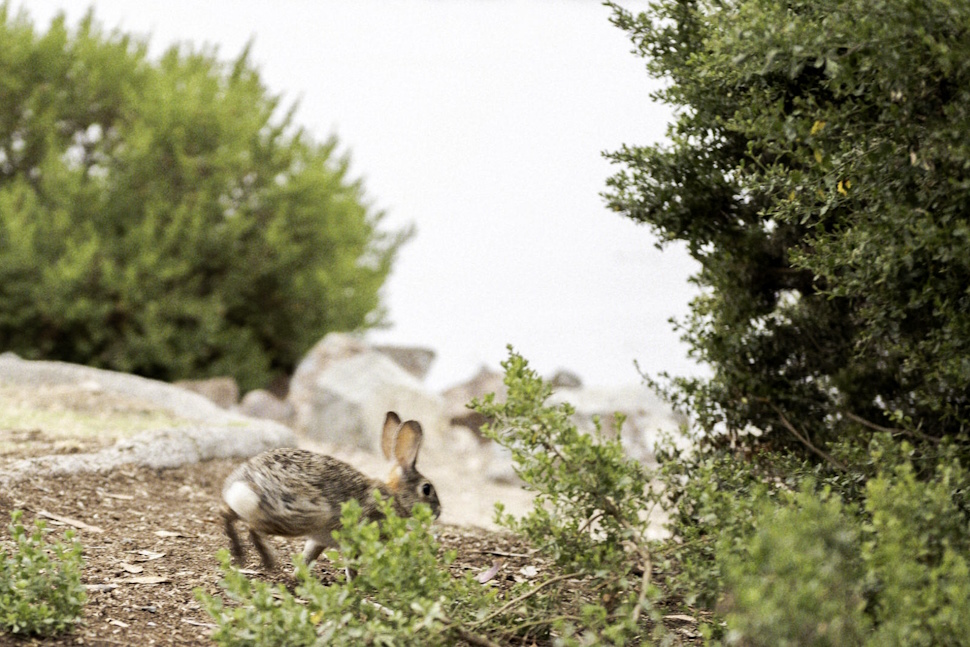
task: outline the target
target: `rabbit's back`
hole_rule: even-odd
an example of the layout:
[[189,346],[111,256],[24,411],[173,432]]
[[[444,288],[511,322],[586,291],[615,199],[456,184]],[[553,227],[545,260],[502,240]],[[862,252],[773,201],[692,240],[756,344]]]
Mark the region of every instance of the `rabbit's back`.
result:
[[381,487],[346,463],[332,457],[300,449],[285,448],[264,452],[239,467],[227,479],[222,494],[227,505],[255,531],[272,535],[297,536],[318,533],[323,530],[335,528],[339,525],[340,505],[353,498],[365,505],[372,497],[372,491]]

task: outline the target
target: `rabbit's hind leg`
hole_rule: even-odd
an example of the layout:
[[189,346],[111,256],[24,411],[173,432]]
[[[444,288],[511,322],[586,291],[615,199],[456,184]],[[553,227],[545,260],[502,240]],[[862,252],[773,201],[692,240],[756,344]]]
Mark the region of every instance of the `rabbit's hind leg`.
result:
[[237,566],[243,566],[245,559],[245,551],[236,531],[235,522],[240,518],[230,507],[224,506],[221,513],[224,521],[224,530],[230,541],[230,550],[234,561]]
[[267,546],[262,536],[251,528],[249,532],[249,536],[256,550],[259,555],[264,568],[268,571],[274,571],[276,568],[276,560],[273,552],[271,548]]

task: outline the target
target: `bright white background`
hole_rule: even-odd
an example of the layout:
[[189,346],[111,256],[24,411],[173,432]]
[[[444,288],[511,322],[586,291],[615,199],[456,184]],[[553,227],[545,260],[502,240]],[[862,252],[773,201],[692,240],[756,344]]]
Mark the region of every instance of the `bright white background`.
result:
[[[268,87],[288,104],[298,100],[297,121],[319,139],[336,134],[376,208],[387,211],[387,228],[416,224],[418,236],[404,247],[384,292],[392,327],[369,335],[374,341],[429,346],[439,353],[427,383],[439,389],[470,377],[483,363],[497,369],[510,342],[544,375],[568,367],[590,384],[608,386],[638,381],[634,360],[648,373],[696,374],[698,370],[666,320],[684,316],[694,290],[686,281],[696,266],[681,248],[655,249],[650,231],[608,211],[600,194],[612,170],[600,152],[662,139],[671,112],[648,97],[654,86],[626,35],[609,23],[610,10],[587,0],[128,0],[94,0],[95,16],[103,26],[149,37],[153,55],[178,41],[215,45],[222,60],[234,58],[251,39],[252,57]],[[12,4],[26,9],[38,27],[45,28],[55,14],[64,10],[73,25],[90,3],[70,0],[23,0]]]

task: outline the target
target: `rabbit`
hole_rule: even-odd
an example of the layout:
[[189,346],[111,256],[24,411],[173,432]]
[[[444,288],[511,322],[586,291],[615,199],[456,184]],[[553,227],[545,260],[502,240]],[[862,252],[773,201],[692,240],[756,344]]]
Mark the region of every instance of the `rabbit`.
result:
[[385,498],[392,497],[396,513],[409,517],[414,504],[427,503],[436,519],[440,514],[441,506],[434,487],[415,467],[423,433],[419,423],[412,420],[402,423],[396,412],[388,412],[384,425],[381,447],[386,458],[395,462],[386,483],[367,477],[348,464],[333,457],[301,449],[285,448],[266,451],[254,457],[234,470],[226,480],[222,492],[224,503],[222,514],[234,561],[241,566],[244,560],[244,550],[235,529],[235,522],[241,518],[249,527],[249,536],[267,570],[275,570],[275,558],[262,536],[308,537],[302,554],[307,565],[316,560],[324,549],[336,546],[331,532],[340,527],[341,503],[354,499],[361,505],[365,520],[379,520],[382,516],[372,495],[376,489]]

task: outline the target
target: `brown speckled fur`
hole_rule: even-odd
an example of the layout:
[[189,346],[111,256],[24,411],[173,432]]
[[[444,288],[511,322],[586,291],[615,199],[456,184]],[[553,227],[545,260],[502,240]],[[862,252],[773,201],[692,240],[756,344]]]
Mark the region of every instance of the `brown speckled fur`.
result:
[[[307,563],[316,558],[325,547],[333,545],[331,533],[340,526],[340,505],[354,498],[361,505],[365,518],[375,520],[381,517],[373,497],[374,490],[378,490],[384,498],[393,497],[396,511],[400,516],[408,516],[412,507],[419,502],[427,503],[436,517],[440,514],[440,503],[433,487],[416,469],[415,464],[422,437],[420,425],[413,420],[402,424],[396,414],[389,412],[384,426],[382,445],[385,455],[396,462],[386,484],[367,477],[348,464],[332,457],[300,449],[286,448],[264,452],[241,465],[226,479],[223,491],[226,502],[222,514],[233,557],[240,564],[244,558],[244,550],[235,529],[235,522],[241,518],[249,527],[249,534],[265,568],[273,569],[276,561],[261,535],[308,536],[304,553]],[[244,518],[230,507],[226,495],[231,486],[241,481],[258,497],[258,509]]]

